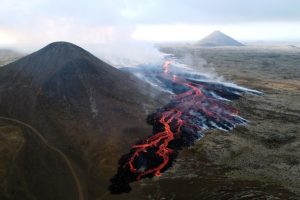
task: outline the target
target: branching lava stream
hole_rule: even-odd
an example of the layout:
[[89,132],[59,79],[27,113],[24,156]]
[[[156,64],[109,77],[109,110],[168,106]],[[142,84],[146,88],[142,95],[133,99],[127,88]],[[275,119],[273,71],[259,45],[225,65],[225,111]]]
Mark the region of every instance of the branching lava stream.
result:
[[[247,121],[238,115],[239,111],[227,104],[232,100],[239,98],[242,93],[246,93],[259,94],[259,92],[229,85],[204,79],[200,79],[187,73],[183,73],[175,74],[170,72],[171,61],[166,61],[161,72],[150,72],[152,78],[158,79],[163,86],[176,94],[167,105],[148,116],[147,120],[153,127],[153,135],[142,141],[132,146],[130,153],[123,156],[119,161],[118,172],[111,180],[110,192],[116,194],[131,191],[129,183],[146,177],[161,176],[161,173],[168,169],[172,164],[180,149],[194,144],[194,142],[204,136],[204,131],[208,129],[218,129],[228,131],[240,124],[245,124]],[[147,76],[149,72],[145,72]]]

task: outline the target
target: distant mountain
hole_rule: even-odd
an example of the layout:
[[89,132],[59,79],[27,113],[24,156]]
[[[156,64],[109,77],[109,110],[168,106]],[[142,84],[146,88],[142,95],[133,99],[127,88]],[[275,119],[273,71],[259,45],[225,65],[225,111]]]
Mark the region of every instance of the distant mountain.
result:
[[209,35],[204,38],[197,43],[197,45],[206,47],[210,47],[227,46],[243,46],[245,45],[237,41],[229,36],[225,34],[220,31],[214,31]]
[[[143,138],[151,132],[151,128],[145,123],[146,113],[158,107],[159,103],[157,97],[160,93],[147,84],[126,72],[121,71],[107,64],[83,49],[73,44],[64,42],[55,42],[36,52],[0,68],[0,118],[0,123],[6,123],[10,126],[18,126],[11,130],[20,129],[26,141],[24,147],[20,149],[16,157],[10,164],[10,172],[2,181],[8,185],[5,191],[0,191],[8,199],[73,199],[80,199],[77,194],[78,190],[75,179],[64,157],[58,151],[62,152],[69,160],[78,177],[83,192],[87,199],[96,199],[107,191],[109,180],[113,175],[119,157],[123,154],[123,150],[128,148],[137,138]],[[7,117],[14,120],[18,120],[30,126],[26,126],[18,121],[8,121],[2,117]]]

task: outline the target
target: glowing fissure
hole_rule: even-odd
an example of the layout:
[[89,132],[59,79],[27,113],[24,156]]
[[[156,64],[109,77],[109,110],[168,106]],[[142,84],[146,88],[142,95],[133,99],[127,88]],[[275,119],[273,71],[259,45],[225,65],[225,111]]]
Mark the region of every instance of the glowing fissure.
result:
[[[155,77],[155,80],[159,79],[168,89],[172,89],[176,95],[172,99],[169,104],[159,109],[153,114],[148,116],[148,123],[153,126],[153,135],[142,141],[132,146],[130,153],[125,155],[120,159],[119,164],[118,172],[111,180],[112,183],[110,189],[112,193],[117,193],[128,192],[131,190],[129,183],[146,177],[161,176],[161,173],[170,167],[182,147],[193,145],[196,140],[204,136],[204,130],[209,129],[218,129],[228,131],[240,124],[244,124],[246,120],[239,116],[239,111],[225,103],[226,101],[239,98],[241,93],[249,93],[249,90],[243,90],[238,87],[232,87],[207,81],[190,79],[187,74],[174,74],[170,73],[170,69],[171,61],[166,61],[163,66],[163,73],[151,72],[151,76]],[[260,92],[253,91],[254,95]]]

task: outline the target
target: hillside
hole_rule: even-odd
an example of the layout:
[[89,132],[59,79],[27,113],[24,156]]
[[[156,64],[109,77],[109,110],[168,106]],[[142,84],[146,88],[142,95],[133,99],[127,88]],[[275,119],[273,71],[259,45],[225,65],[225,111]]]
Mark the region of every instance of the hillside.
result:
[[[57,151],[61,151],[70,161],[77,174],[83,187],[84,196],[93,199],[105,192],[109,183],[109,178],[113,175],[112,166],[116,165],[118,157],[122,154],[123,149],[128,147],[135,140],[148,134],[149,128],[145,121],[146,113],[157,107],[160,103],[154,98],[160,93],[148,85],[142,82],[128,73],[119,70],[105,63],[83,49],[73,44],[64,42],[55,42],[38,51],[10,64],[0,68],[0,116],[18,120],[35,128],[46,141],[50,145],[58,149],[54,151],[48,148],[48,153],[53,159],[43,166],[53,174],[48,183],[49,187],[44,186],[45,176],[39,173],[39,170],[31,170],[30,176],[25,168],[32,165],[32,154],[42,161],[36,164],[44,163],[47,156],[40,154],[36,154],[37,149],[29,143],[35,136],[28,133],[24,134],[28,148],[22,149],[19,154],[25,154],[29,157],[22,159],[18,165],[25,177],[23,181],[28,185],[26,190],[21,187],[12,188],[13,193],[39,199],[55,199],[50,185],[56,184],[59,175],[55,175],[56,167],[47,168],[47,166],[55,165],[55,159],[64,162]],[[65,190],[64,199],[74,199],[75,185],[65,184]],[[37,145],[47,149],[41,140],[37,140]],[[60,166],[61,173],[68,173],[63,171]]]

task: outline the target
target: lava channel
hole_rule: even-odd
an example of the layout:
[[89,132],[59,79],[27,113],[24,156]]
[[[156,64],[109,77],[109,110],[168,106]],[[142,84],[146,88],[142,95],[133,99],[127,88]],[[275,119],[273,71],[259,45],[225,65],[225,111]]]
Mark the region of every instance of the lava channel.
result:
[[112,194],[117,194],[131,191],[129,183],[148,177],[159,176],[171,166],[178,153],[184,147],[192,146],[196,141],[204,136],[205,130],[210,129],[218,129],[228,131],[235,127],[236,125],[245,124],[247,121],[238,115],[239,111],[228,104],[229,100],[236,99],[242,95],[239,94],[246,92],[241,89],[217,83],[201,81],[189,78],[183,75],[178,75],[170,73],[170,68],[171,62],[167,61],[163,66],[162,73],[155,74],[156,78],[160,80],[167,88],[172,90],[176,94],[167,105],[166,105],[147,117],[147,122],[153,126],[153,134],[147,138],[133,145],[129,153],[122,156],[119,162],[119,166],[117,174],[111,180],[111,184],[109,188]]

